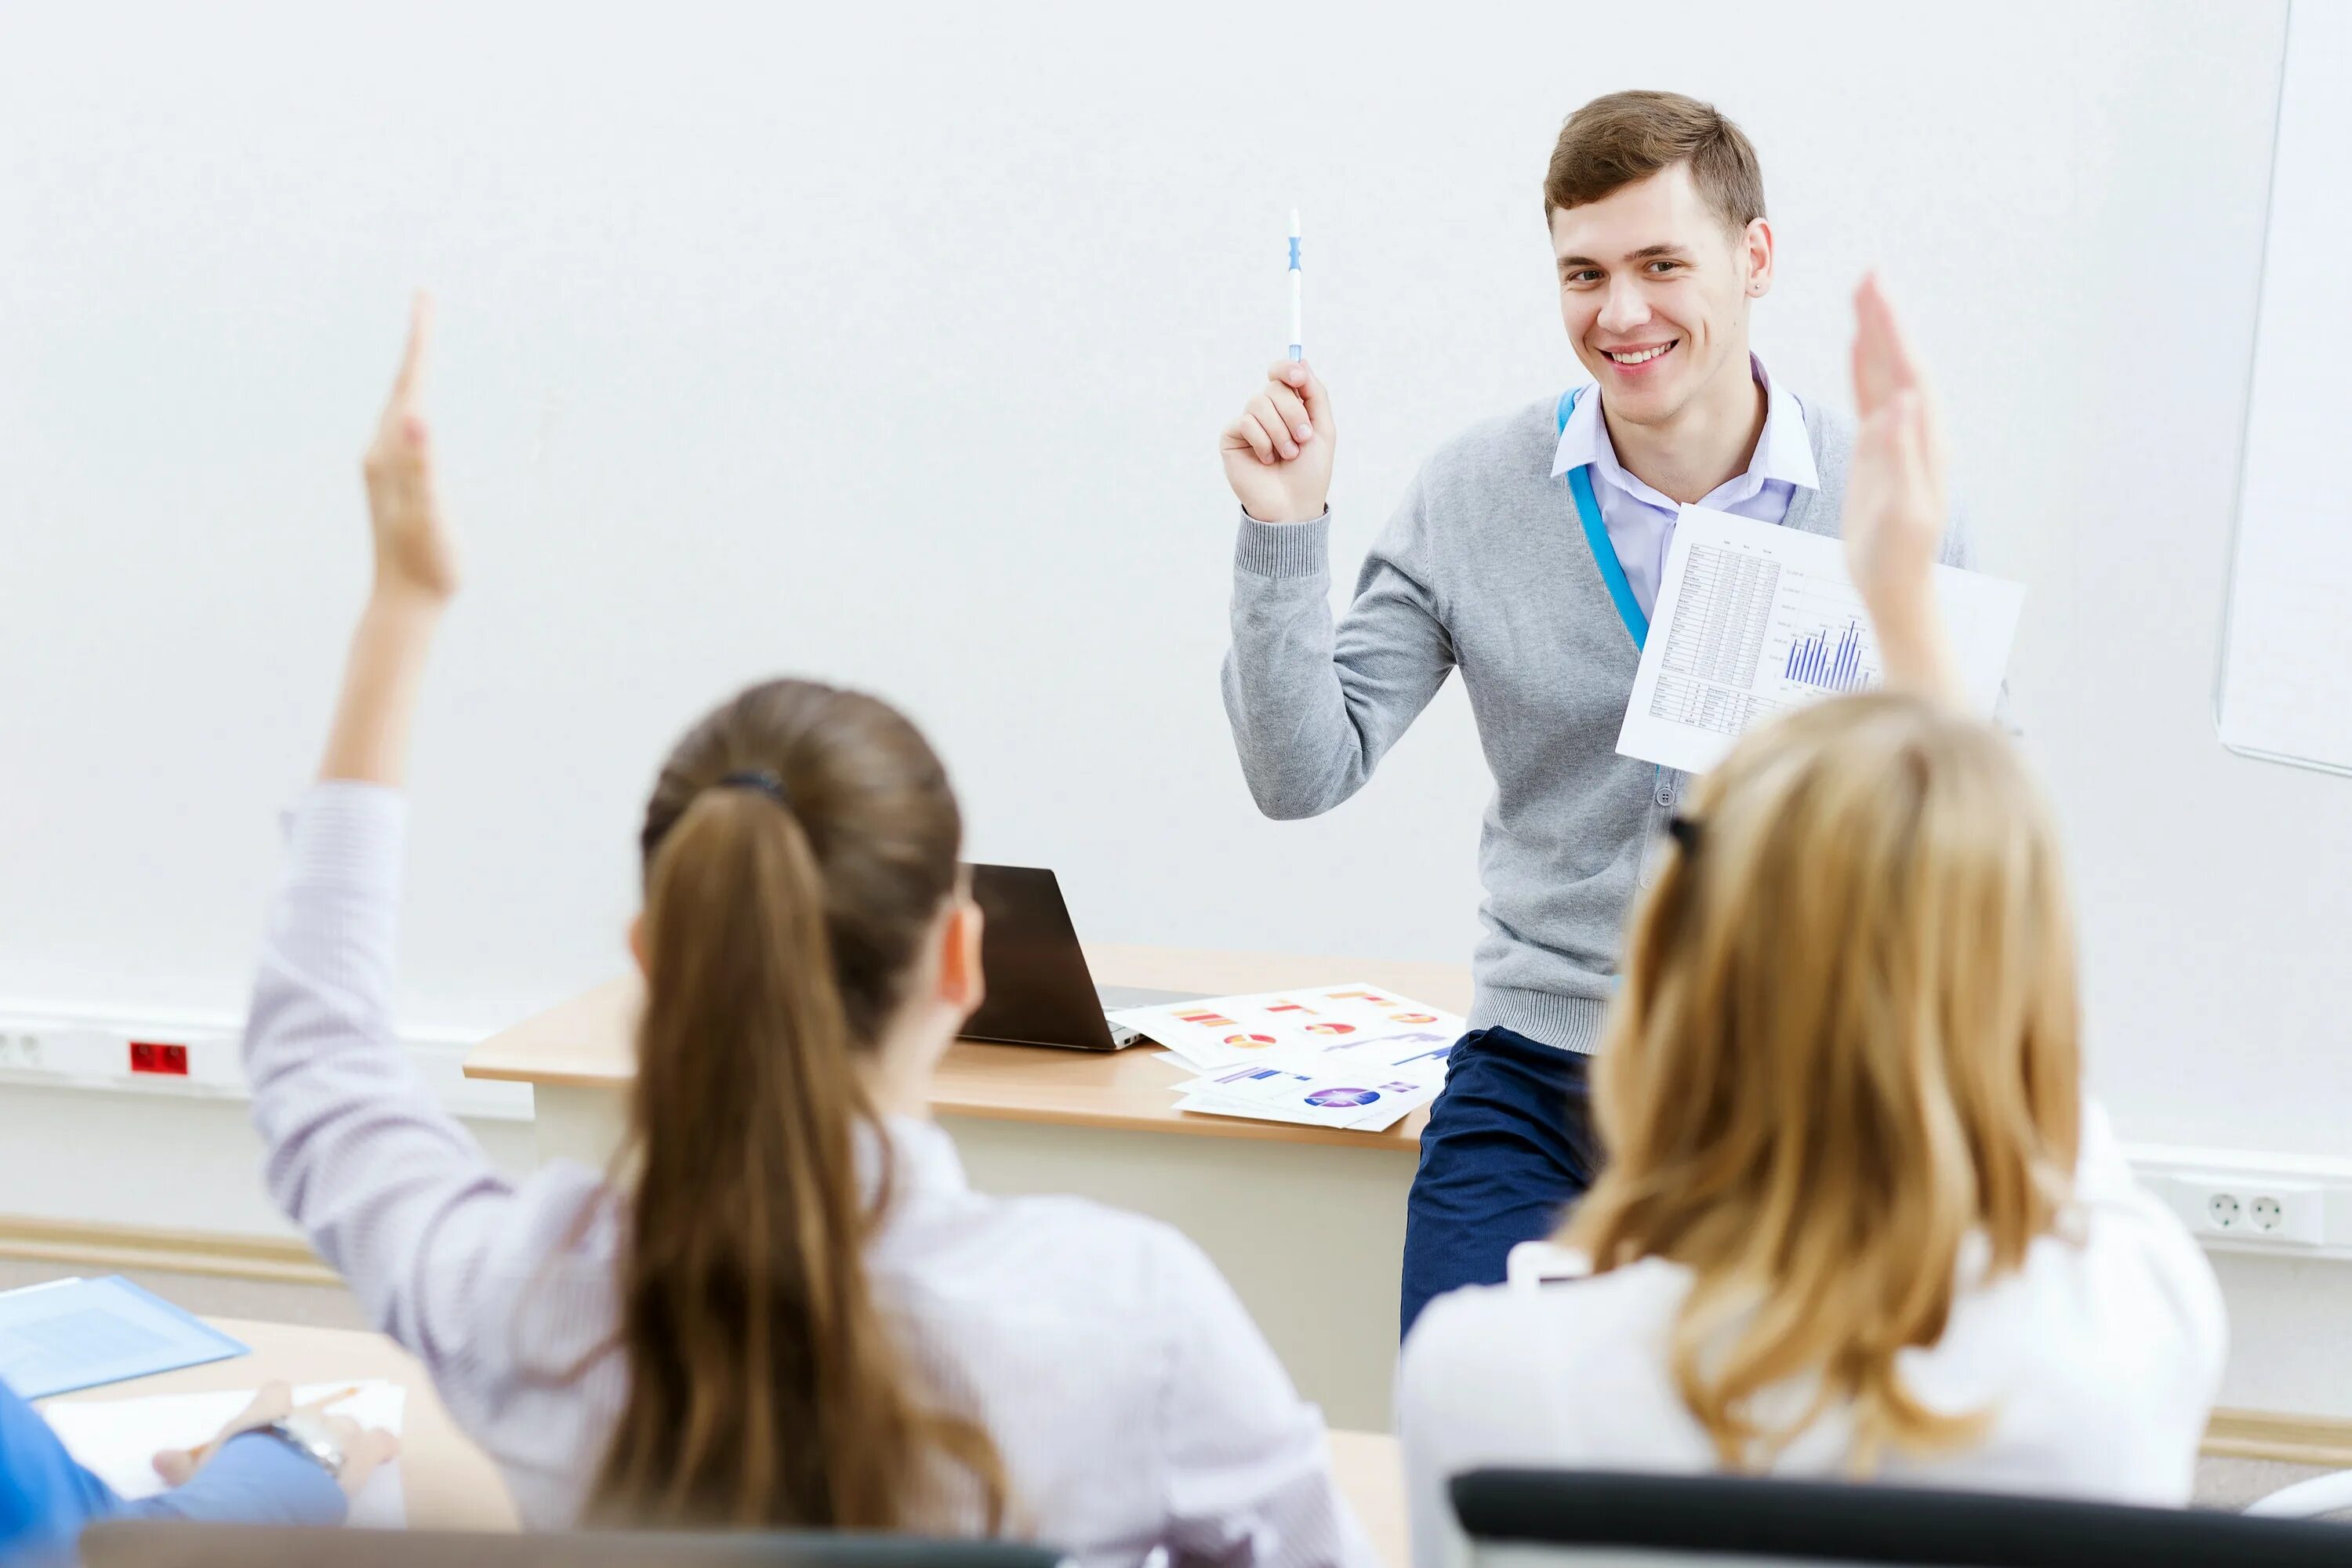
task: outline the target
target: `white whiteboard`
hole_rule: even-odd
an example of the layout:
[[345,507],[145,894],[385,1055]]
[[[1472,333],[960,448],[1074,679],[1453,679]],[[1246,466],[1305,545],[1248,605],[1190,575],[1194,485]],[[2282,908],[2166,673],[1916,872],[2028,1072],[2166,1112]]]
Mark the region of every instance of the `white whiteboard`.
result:
[[[1340,402],[1334,559],[1340,589],[1423,458],[1467,423],[1556,395],[1574,375],[1536,187],[1561,115],[1590,94],[1635,84],[1714,97],[1757,139],[1781,254],[1756,339],[1776,380],[1842,403],[1853,279],[1881,268],[1937,371],[1984,566],[2032,586],[2011,672],[2016,710],[2071,828],[2095,1075],[2130,1138],[2326,1152],[2352,1122],[2352,984],[2333,986],[2352,887],[2310,868],[2352,864],[2352,793],[2304,770],[2249,766],[2214,743],[2212,693],[2284,24],[2276,0],[1991,0],[1964,7],[1689,0],[1657,70],[1655,11],[1507,0],[1434,32],[1413,8],[1206,0],[1178,14],[1034,0],[987,8],[419,1],[395,7],[90,1],[9,7],[0,75],[0,1007],[172,1016],[240,1009],[278,858],[274,814],[313,765],[365,568],[356,463],[415,282],[441,301],[434,406],[467,581],[435,661],[417,739],[400,1011],[419,1037],[483,1034],[621,971],[636,894],[632,835],[653,765],[690,714],[744,679],[786,669],[857,681],[907,706],[950,760],[979,858],[1055,867],[1081,930],[1095,940],[1462,962],[1475,939],[1477,831],[1491,784],[1460,682],[1450,683],[1356,800],[1313,822],[1265,821],[1241,782],[1218,694],[1233,531],[1213,432],[1288,333],[1282,237],[1293,205],[1307,225],[1307,344]],[[2184,834],[2183,821],[2294,825],[2287,833]]]
[[2305,2],[2291,9],[2280,101],[2257,334],[2248,398],[2233,563],[2217,701],[2217,722],[2223,744],[2250,756],[2352,773],[2352,485],[2347,479],[2344,369],[2352,359],[2352,312],[2344,297],[2343,266],[2352,248],[2352,6]]

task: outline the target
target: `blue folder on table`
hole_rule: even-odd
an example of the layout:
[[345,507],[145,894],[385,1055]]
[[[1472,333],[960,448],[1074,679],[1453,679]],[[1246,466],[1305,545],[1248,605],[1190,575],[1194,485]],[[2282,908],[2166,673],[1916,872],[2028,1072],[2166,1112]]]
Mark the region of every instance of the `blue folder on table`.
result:
[[118,1276],[94,1279],[70,1279],[0,1293],[0,1382],[28,1401],[248,1353],[248,1347],[207,1326],[191,1315]]

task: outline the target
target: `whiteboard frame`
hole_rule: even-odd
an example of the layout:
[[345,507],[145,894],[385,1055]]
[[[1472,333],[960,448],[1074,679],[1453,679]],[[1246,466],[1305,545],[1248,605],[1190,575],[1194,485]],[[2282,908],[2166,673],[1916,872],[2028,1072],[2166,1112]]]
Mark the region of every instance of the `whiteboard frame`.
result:
[[2299,0],[2288,0],[2280,51],[2273,103],[2272,147],[2263,208],[2263,226],[2254,303],[2254,338],[2245,363],[2240,442],[2231,509],[2222,616],[2217,645],[2211,698],[2211,717],[2217,742],[2228,752],[2250,760],[2302,768],[2342,777],[2352,777],[2352,765],[2231,742],[2223,732],[2223,712],[2229,671],[2241,536],[2244,524],[2244,500],[2253,389],[2261,354],[2260,332],[2264,298],[2269,290],[2272,238],[2287,66],[2294,41],[2294,16]]

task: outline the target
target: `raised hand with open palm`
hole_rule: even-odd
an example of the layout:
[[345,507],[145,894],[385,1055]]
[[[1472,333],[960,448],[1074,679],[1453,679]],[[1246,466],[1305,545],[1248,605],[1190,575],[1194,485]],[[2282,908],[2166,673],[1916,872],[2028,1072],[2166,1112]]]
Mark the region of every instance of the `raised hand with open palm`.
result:
[[1888,686],[1948,698],[1958,693],[1956,670],[1934,589],[1934,571],[1948,528],[1947,454],[1940,419],[1927,378],[1874,276],[1866,276],[1856,291],[1853,372],[1859,426],[1848,476],[1842,527],[1849,572],[1869,610]]

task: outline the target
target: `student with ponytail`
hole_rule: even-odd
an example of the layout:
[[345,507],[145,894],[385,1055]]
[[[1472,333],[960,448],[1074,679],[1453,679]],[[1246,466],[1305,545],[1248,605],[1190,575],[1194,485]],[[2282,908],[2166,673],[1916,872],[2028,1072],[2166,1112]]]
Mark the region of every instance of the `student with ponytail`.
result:
[[1807,707],[1748,734],[1687,798],[1658,881],[1638,902],[1596,1070],[1603,1172],[1567,1220],[1547,1283],[1469,1288],[1433,1301],[1405,1343],[1398,1398],[1417,1568],[1458,1561],[1463,1543],[1444,1491],[1450,1477],[1488,1465],[1757,1473],[2063,1494],[2143,1503],[2185,1503],[2224,1355],[2222,1304],[2210,1266],[2166,1205],[2140,1188],[2082,1080],[2074,948],[2056,826],[2020,754],[1996,727],[1961,712],[1931,580],[1945,521],[1942,440],[1922,383],[1875,284],[1864,283],[1854,356],[1859,428],[1843,520],[1847,558],[1874,622],[1888,689]]
[[1371,1553],[1331,1481],[1319,1415],[1301,1401],[1228,1287],[1195,1247],[1160,1224],[1068,1198],[986,1198],[965,1186],[953,1145],[927,1115],[932,1068],[982,994],[979,913],[959,878],[960,814],[942,765],[910,723],[878,700],[799,680],[753,686],[699,721],[662,766],[641,832],[646,905],[631,938],[647,984],[627,1145],[613,1176],[559,1161],[520,1184],[504,1178],[422,1085],[398,1048],[390,1009],[404,805],[398,788],[422,662],[455,581],[417,397],[426,321],[421,302],[407,357],[367,462],[376,586],[359,624],[320,779],[292,816],[288,875],[269,921],[245,1047],[271,1191],[387,1331],[423,1360],[451,1413],[500,1466],[526,1524],[830,1527],[1034,1537],[1090,1563],[1364,1564]]

